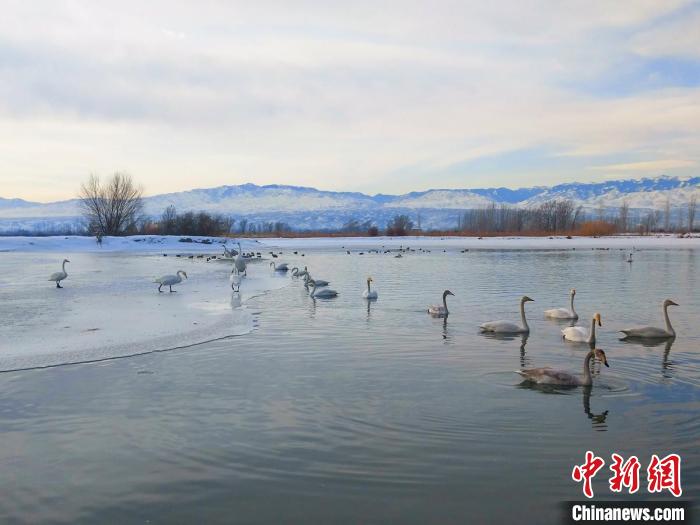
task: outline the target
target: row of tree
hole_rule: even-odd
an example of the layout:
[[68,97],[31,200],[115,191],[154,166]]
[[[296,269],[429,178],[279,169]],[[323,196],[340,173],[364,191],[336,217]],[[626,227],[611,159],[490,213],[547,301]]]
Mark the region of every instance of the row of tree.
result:
[[[116,173],[104,183],[96,176],[91,176],[81,187],[79,197],[88,232],[97,236],[142,233],[156,233],[168,235],[223,235],[231,233],[252,234],[283,234],[293,229],[282,221],[252,222],[245,218],[237,220],[230,216],[205,212],[192,212],[178,213],[174,206],[168,206],[158,220],[143,216],[143,191],[128,174]],[[477,234],[522,233],[541,234],[574,233],[586,223],[606,225],[603,229],[622,232],[635,231],[642,233],[679,230],[678,221],[672,223],[670,201],[666,201],[665,211],[655,210],[633,220],[626,202],[616,210],[601,208],[597,215],[584,213],[582,207],[567,199],[547,201],[535,207],[525,208],[504,204],[492,204],[485,207],[463,211],[458,217],[457,231]],[[401,236],[414,232],[414,222],[408,215],[399,214],[389,221],[385,230],[386,235]],[[346,233],[364,233],[371,236],[379,234],[379,228],[370,220],[363,221],[351,220],[340,231]],[[687,206],[687,231],[693,231],[698,196],[692,195]],[[418,230],[420,230],[420,215],[418,215]]]

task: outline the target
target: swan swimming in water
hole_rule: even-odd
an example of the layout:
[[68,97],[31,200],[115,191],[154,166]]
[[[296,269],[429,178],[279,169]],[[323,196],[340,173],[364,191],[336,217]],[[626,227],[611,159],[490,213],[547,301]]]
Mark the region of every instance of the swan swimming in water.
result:
[[332,298],[337,296],[339,294],[335,290],[324,288],[317,291],[317,283],[312,279],[308,281],[312,288],[310,295],[310,297],[315,298]]
[[576,294],[576,290],[571,288],[570,293],[570,309],[562,308],[557,308],[553,309],[545,310],[544,314],[546,318],[567,319],[572,319],[577,320],[579,317],[577,313],[574,308],[574,298]]
[[171,289],[173,285],[181,283],[182,279],[181,275],[187,279],[187,273],[179,269],[176,275],[166,275],[159,278],[154,281],[154,282],[159,284],[158,291],[162,293],[161,286],[169,286],[169,291],[172,293],[176,291]]
[[578,376],[565,371],[557,370],[548,367],[529,369],[523,369],[516,372],[529,381],[540,384],[545,384],[567,386],[590,386],[592,382],[590,367],[590,361],[595,357],[601,361],[607,367],[609,367],[604,350],[597,349],[591,349],[584,359],[583,376]]
[[368,277],[367,280],[367,289],[363,291],[362,295],[364,299],[373,300],[377,299],[379,294],[375,291],[371,289],[370,283],[374,281],[373,280],[372,277]]
[[446,298],[448,295],[455,296],[450,290],[445,290],[442,295],[443,301],[443,305],[432,305],[428,307],[428,312],[431,316],[436,317],[446,317],[449,315],[449,311],[447,307]]
[[525,302],[533,302],[535,301],[527,296],[523,296],[520,301],[520,308],[522,327],[516,324],[508,321],[494,321],[483,323],[480,327],[481,331],[495,333],[508,334],[529,333],[530,330],[526,320],[524,306]]
[[273,262],[270,262],[270,266],[272,267],[274,271],[279,272],[286,272],[289,270],[288,265],[287,263],[283,263],[277,264]]
[[64,259],[62,263],[62,271],[51,274],[48,281],[52,281],[56,283],[56,288],[64,288],[60,285],[60,281],[65,280],[68,275],[65,268],[66,263],[71,262],[67,259]]
[[665,329],[651,326],[639,326],[627,328],[619,331],[625,334],[625,338],[642,338],[657,339],[672,338],[676,336],[676,333],[671,324],[668,314],[668,306],[678,306],[678,304],[672,300],[666,299],[662,305],[665,322]]
[[596,341],[596,321],[598,326],[602,326],[600,313],[595,313],[592,318],[590,331],[587,331],[584,327],[578,326],[569,327],[562,329],[562,335],[565,340],[576,342],[582,342],[594,345]]
[[308,274],[304,277],[304,284],[307,288],[310,284],[310,282],[313,281],[315,282],[317,288],[319,288],[327,286],[330,284],[328,281],[320,279],[313,279],[310,273],[306,273]]
[[299,270],[299,268],[297,267],[293,267],[291,271],[291,275],[294,277],[304,277],[309,274],[308,273],[308,267],[306,266],[305,265],[304,270]]

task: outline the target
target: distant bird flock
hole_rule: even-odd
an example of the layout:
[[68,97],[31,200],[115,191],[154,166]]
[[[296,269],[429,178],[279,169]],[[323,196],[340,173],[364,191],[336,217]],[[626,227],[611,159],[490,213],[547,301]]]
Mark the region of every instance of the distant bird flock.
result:
[[[596,347],[596,325],[602,328],[601,313],[596,313],[592,316],[589,330],[582,326],[570,326],[561,330],[564,341],[589,344],[590,350],[584,358],[582,376],[548,367],[516,370],[526,381],[538,384],[568,386],[589,386],[593,383],[590,368],[592,360],[596,359],[605,366],[609,366],[605,352]],[[340,294],[329,288],[330,282],[312,277],[307,265],[301,271],[297,266],[290,270],[288,263],[271,261],[269,265],[275,274],[285,274],[289,271],[293,279],[303,279],[304,285],[312,299],[332,299]],[[220,259],[233,261],[229,279],[231,287],[236,296],[231,302],[232,306],[240,306],[241,302],[239,292],[244,279],[247,275],[247,259],[262,259],[261,252],[242,253],[241,244],[237,243],[238,250],[230,249],[224,244],[224,254]],[[624,335],[623,339],[656,340],[673,339],[677,335],[671,324],[668,312],[668,306],[679,306],[672,299],[666,299],[661,306],[665,324],[664,328],[646,325],[630,327],[620,330]],[[520,312],[520,324],[505,320],[484,322],[479,326],[481,333],[497,335],[529,335],[530,330],[525,313],[525,303],[535,301],[527,296],[522,296],[519,302]],[[576,321],[580,318],[573,305],[577,290],[571,289],[569,293],[569,307],[544,310],[545,318]],[[162,276],[154,280],[161,294],[165,285],[171,293],[177,292],[171,288],[188,277],[186,271],[178,270],[175,274]],[[449,315],[447,297],[456,295],[449,290],[444,290],[441,304],[428,306],[427,311],[433,317],[446,319]],[[55,283],[57,288],[63,288],[60,283],[69,277],[65,265],[71,261],[63,259],[61,270],[50,275],[48,280]],[[378,300],[378,292],[372,289],[373,278],[368,276],[362,298],[368,301]],[[394,257],[402,257],[402,253],[417,251],[401,246]],[[278,259],[282,252],[269,252],[273,259]],[[632,252],[624,261],[632,264]],[[383,253],[374,248],[367,253]],[[218,257],[214,255],[207,257],[207,262]],[[420,248],[419,252],[430,253],[430,251]],[[348,255],[352,252],[342,247]],[[383,250],[384,254],[393,250]],[[203,258],[203,254],[196,257]]]

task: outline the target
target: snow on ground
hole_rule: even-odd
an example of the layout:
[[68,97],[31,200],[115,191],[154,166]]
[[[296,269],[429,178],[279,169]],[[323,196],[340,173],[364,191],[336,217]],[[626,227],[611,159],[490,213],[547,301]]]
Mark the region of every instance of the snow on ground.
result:
[[[149,254],[164,253],[169,254],[222,254],[224,241],[229,248],[236,248],[236,243],[240,240],[244,252],[261,252],[264,258],[271,249],[342,249],[342,247],[359,249],[412,247],[456,249],[557,249],[586,248],[691,249],[700,248],[700,236],[681,238],[675,235],[656,235],[650,236],[620,235],[595,238],[589,237],[574,237],[570,239],[561,236],[543,237],[418,237],[414,236],[396,237],[347,237],[231,239],[211,237],[149,236],[105,237],[102,246],[98,246],[93,237],[68,236],[40,237],[0,237],[0,252],[53,252],[62,253],[89,252],[98,253],[121,252]],[[191,239],[193,242],[182,242],[181,239]]]

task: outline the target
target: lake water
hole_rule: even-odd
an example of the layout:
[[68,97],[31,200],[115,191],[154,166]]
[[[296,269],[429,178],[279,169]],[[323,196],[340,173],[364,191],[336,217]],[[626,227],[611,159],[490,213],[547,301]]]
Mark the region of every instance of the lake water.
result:
[[[640,497],[646,497],[645,470],[651,454],[679,453],[683,458],[683,496],[696,504],[700,480],[700,293],[700,252],[696,250],[642,250],[630,266],[620,250],[537,251],[529,250],[410,253],[399,259],[387,254],[348,254],[328,247],[285,259],[310,266],[316,278],[328,279],[341,296],[331,300],[311,300],[300,281],[280,276],[289,285],[247,301],[256,328],[244,335],[171,351],[92,363],[0,374],[0,522],[168,523],[219,522],[262,523],[446,523],[491,522],[546,523],[558,520],[562,501],[582,499],[581,486],[571,481],[571,470],[591,449],[610,463],[610,452],[639,456],[642,466]],[[559,330],[567,324],[543,319],[543,309],[568,306],[568,290],[574,286],[582,325],[597,311],[603,315],[597,346],[607,352],[610,369],[596,365],[592,389],[551,390],[528,388],[513,371],[524,366],[552,366],[580,373],[588,346],[563,343]],[[619,341],[616,330],[635,323],[663,326],[660,303],[668,297],[681,304],[669,311],[678,336],[674,343],[646,346]],[[478,333],[479,323],[497,318],[519,320],[518,301],[524,293],[536,300],[526,306],[532,332],[527,340],[489,338]],[[449,320],[433,319],[425,311],[449,288]],[[609,492],[607,464],[593,482],[598,499],[625,499]],[[360,297],[368,275],[373,276],[380,300],[369,304]],[[269,269],[260,264],[250,272],[269,275]],[[7,299],[0,309],[13,307]]]

